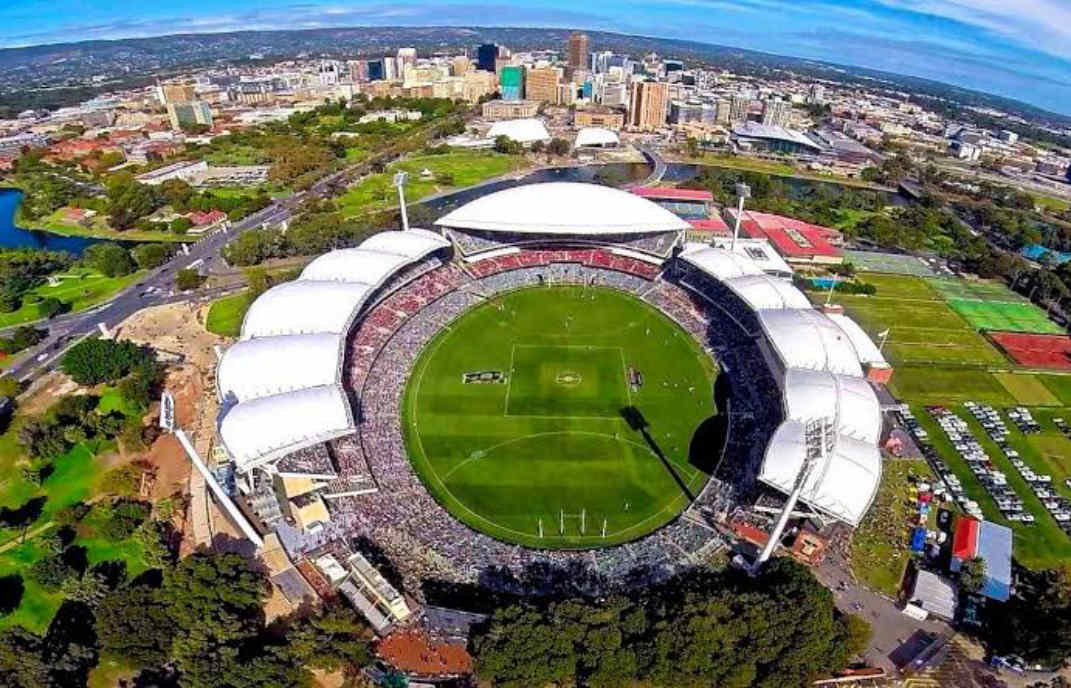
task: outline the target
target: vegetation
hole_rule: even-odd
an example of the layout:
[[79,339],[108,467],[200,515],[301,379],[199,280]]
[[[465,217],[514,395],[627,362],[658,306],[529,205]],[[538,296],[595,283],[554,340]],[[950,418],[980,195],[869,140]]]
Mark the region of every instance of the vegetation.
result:
[[1058,568],[1032,572],[1023,572],[1018,576],[1015,595],[1004,605],[996,605],[988,625],[987,643],[999,654],[1018,654],[1029,662],[1055,668],[1061,666],[1071,651],[1071,569],[1063,562]]
[[67,269],[73,264],[73,257],[68,254],[59,252],[21,249],[17,250],[0,250],[0,313],[9,313],[21,307],[25,295],[36,287],[44,284],[48,275]]
[[237,337],[240,333],[241,325],[245,314],[252,300],[248,292],[243,291],[219,299],[213,302],[209,309],[204,326],[209,332],[222,336]]
[[61,362],[61,368],[76,382],[83,385],[91,385],[119,380],[142,365],[154,360],[152,351],[132,342],[91,338],[78,343],[65,354]]
[[85,250],[83,261],[89,266],[108,277],[117,277],[133,273],[137,266],[130,252],[117,244],[108,242],[91,245]]
[[205,279],[196,269],[186,268],[176,272],[175,281],[175,287],[180,291],[189,291],[199,288]]
[[478,676],[497,685],[526,686],[566,685],[615,687],[638,683],[667,686],[799,686],[843,668],[869,641],[870,626],[860,618],[842,616],[834,609],[832,596],[807,570],[785,558],[771,561],[758,581],[734,571],[693,573],[634,598],[613,597],[595,602],[580,599],[541,603],[517,603],[496,610],[486,628],[477,632],[472,642]]
[[0,336],[0,352],[10,355],[21,351],[35,345],[44,339],[47,335],[47,331],[30,326],[22,326],[17,328],[8,336]]

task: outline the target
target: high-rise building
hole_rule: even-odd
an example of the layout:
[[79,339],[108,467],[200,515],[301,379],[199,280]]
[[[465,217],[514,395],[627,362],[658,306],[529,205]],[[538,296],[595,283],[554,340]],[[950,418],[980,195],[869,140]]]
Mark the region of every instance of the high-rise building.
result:
[[787,127],[789,123],[791,114],[791,103],[777,98],[769,98],[764,103],[762,124],[769,126]]
[[748,119],[751,102],[751,98],[744,95],[735,94],[730,97],[730,123],[736,123],[743,122]]
[[380,59],[376,60],[369,60],[367,63],[367,72],[369,81],[381,81],[386,79],[384,60]]
[[496,60],[498,56],[498,46],[494,44],[482,44],[477,49],[477,69],[485,71],[496,72]]
[[396,58],[398,66],[398,75],[404,77],[407,68],[416,67],[417,57],[416,49],[411,47],[404,47],[398,49]]
[[471,65],[470,60],[465,56],[457,56],[452,58],[450,64],[450,71],[452,76],[462,76],[468,72]]
[[725,125],[729,124],[731,120],[731,101],[720,97],[715,104],[715,123]]
[[180,130],[186,126],[201,124],[211,128],[213,121],[211,108],[208,103],[198,101],[168,103],[167,110],[172,130]]
[[579,32],[572,32],[569,37],[568,42],[568,66],[572,69],[578,69],[585,70],[589,69],[588,61],[589,59],[588,38],[586,34]]
[[814,104],[825,104],[825,99],[824,86],[821,84],[810,84],[807,102]]
[[629,115],[628,123],[630,128],[640,131],[652,131],[660,128],[665,125],[668,106],[668,84],[663,82],[645,81],[633,82],[630,96]]
[[393,57],[387,56],[382,59],[384,70],[384,79],[390,81],[396,80],[399,76],[397,69],[397,60]]
[[524,68],[518,65],[503,65],[499,71],[499,82],[501,98],[506,101],[524,99],[525,95],[524,80]]
[[162,104],[173,103],[193,102],[196,98],[194,86],[186,84],[165,84],[160,87],[160,93]]
[[558,88],[561,78],[560,69],[553,67],[526,69],[524,86],[525,90],[525,97],[530,100],[541,101],[553,104],[558,104]]
[[367,60],[352,60],[347,63],[351,82],[361,83],[369,81],[369,64]]

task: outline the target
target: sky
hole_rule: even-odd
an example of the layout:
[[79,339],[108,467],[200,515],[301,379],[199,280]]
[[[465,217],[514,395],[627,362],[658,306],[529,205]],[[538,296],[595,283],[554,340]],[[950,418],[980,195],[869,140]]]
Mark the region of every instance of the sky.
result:
[[692,40],[915,75],[1014,98],[1071,116],[1071,0],[583,0],[484,0],[408,0],[343,2],[339,0],[186,0],[180,3],[119,0],[6,0],[0,4],[0,46],[9,47],[82,40],[139,37],[176,33],[362,26],[437,25],[581,28]]

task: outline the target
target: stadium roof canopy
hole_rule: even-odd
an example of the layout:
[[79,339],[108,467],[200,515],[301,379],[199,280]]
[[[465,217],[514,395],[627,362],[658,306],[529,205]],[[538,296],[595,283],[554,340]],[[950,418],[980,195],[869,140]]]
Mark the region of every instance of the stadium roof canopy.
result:
[[770,342],[786,368],[798,368],[856,376],[862,376],[863,372],[857,354],[848,337],[833,321],[819,311],[803,309],[758,310],[758,318]]
[[786,417],[791,420],[802,421],[818,417],[832,418],[839,433],[876,445],[880,437],[882,420],[879,401],[870,384],[863,378],[799,369],[788,369],[785,376],[784,395]]
[[344,333],[351,317],[372,289],[368,284],[325,281],[300,280],[276,285],[264,293],[250,306],[242,325],[242,339],[277,335],[323,333]]
[[276,395],[263,397],[240,403],[229,410],[220,422],[220,437],[239,470],[243,471],[281,457],[291,452],[339,437],[353,431],[354,425],[348,400],[340,385],[332,384],[302,389]]
[[370,250],[401,255],[413,260],[420,259],[436,250],[450,246],[449,242],[438,234],[424,229],[413,228],[406,231],[386,231],[375,234],[365,240],[359,245],[360,249]]
[[261,337],[240,341],[227,350],[219,364],[217,374],[217,385],[221,399],[242,402],[313,386],[329,385],[337,382],[342,338],[340,334],[320,334]]
[[722,281],[749,275],[762,275],[762,270],[748,257],[725,249],[712,247],[701,243],[687,243],[683,250],[680,257],[715,278]]
[[865,363],[887,365],[885,358],[874,342],[858,324],[853,319],[846,315],[838,313],[829,313],[826,315],[843,330],[856,350],[861,361]]
[[617,134],[611,130],[597,127],[583,127],[578,132],[575,141],[575,147],[596,146],[615,146],[619,144],[619,138]]
[[500,121],[493,124],[487,134],[487,138],[493,139],[503,135],[522,144],[532,143],[538,140],[547,141],[551,138],[542,120],[534,118],[518,119]]
[[652,202],[625,191],[594,184],[567,182],[549,182],[514,187],[486,195],[450,212],[435,223],[440,226],[481,231],[563,235],[594,235],[652,233],[686,230],[689,223]]
[[409,259],[402,255],[360,248],[351,248],[332,251],[320,256],[307,265],[301,274],[301,280],[318,281],[332,281],[358,283],[377,285],[403,265],[408,263]]
[[727,279],[723,282],[731,289],[754,310],[771,309],[811,309],[812,305],[807,297],[798,289],[787,281],[764,274],[756,274]]
[[[835,438],[832,449],[810,473],[804,486],[800,499],[815,508],[854,526],[858,525],[876,495],[881,480],[881,455],[876,445],[838,433]],[[759,476],[760,480],[786,493],[791,493],[805,462],[805,424],[799,421],[790,420],[781,424],[770,440]]]

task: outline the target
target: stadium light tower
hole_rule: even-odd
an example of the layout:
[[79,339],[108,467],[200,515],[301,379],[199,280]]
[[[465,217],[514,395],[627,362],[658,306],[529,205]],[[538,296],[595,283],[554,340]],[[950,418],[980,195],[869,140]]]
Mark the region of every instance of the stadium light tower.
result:
[[393,184],[397,188],[399,200],[402,224],[402,229],[407,231],[409,228],[404,193],[404,185],[407,183],[408,173],[400,171],[394,175]]
[[741,223],[745,200],[751,196],[751,191],[749,185],[742,183],[737,183],[735,187],[738,198],[738,211],[736,215],[734,227],[733,238],[731,244],[731,251],[735,252],[735,248],[737,241]]
[[825,464],[825,459],[832,448],[831,422],[829,418],[823,417],[807,421],[804,430],[804,442],[805,452],[804,461],[793,488],[763,550],[750,569],[752,577],[758,574],[763,564],[771,557],[779,542],[790,517],[814,468],[820,464]]

